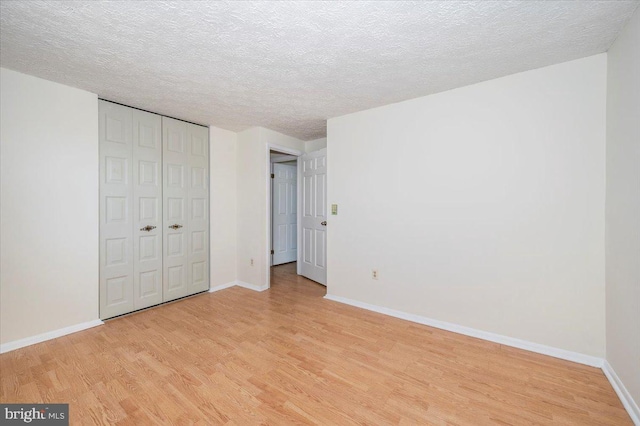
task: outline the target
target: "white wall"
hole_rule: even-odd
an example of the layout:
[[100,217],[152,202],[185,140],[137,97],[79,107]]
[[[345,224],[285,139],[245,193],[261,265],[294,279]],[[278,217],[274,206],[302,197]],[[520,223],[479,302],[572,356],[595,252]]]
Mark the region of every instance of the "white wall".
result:
[[327,144],[327,138],[321,138],[315,140],[307,141],[303,144],[305,144],[305,152],[311,152],[326,148]]
[[[328,294],[598,357],[605,354],[604,246],[606,53],[328,120],[328,202],[339,204],[339,215],[330,217],[328,240]],[[379,269],[380,280],[371,280],[371,269]]]
[[[636,403],[640,406],[640,9],[638,9],[609,51],[608,58],[607,135],[606,167],[607,171],[606,225],[606,320],[607,342],[606,358]],[[636,416],[640,416],[636,406]]]
[[[268,144],[275,144],[300,151],[304,151],[304,142],[297,139],[265,128],[257,127],[238,133],[237,156],[238,219],[237,223],[238,247],[238,264],[237,280],[259,287],[265,286],[267,279],[267,235],[268,225],[266,213],[267,209],[267,188],[269,172],[267,158],[269,151]],[[254,259],[254,265],[250,264],[250,259]]]
[[0,252],[0,342],[5,343],[74,325],[98,319],[98,99],[94,94],[1,68],[0,94],[1,152]]
[[227,284],[236,280],[237,268],[237,175],[236,171],[237,163],[237,133],[210,126],[209,130],[210,140],[210,204],[211,208],[210,223],[210,240],[211,258],[210,267],[211,287]]

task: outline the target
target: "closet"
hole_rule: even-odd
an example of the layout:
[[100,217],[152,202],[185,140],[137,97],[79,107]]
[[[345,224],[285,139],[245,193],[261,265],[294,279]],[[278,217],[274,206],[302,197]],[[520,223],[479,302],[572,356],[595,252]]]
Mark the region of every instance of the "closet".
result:
[[100,318],[105,319],[204,291],[209,288],[209,267],[208,128],[101,100],[99,106],[100,200]]

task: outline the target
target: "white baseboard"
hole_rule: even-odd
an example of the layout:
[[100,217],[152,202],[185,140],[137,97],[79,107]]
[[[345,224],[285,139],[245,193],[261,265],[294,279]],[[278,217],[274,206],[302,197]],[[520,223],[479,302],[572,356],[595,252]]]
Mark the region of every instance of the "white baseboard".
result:
[[600,358],[566,350],[540,344],[506,336],[462,326],[455,324],[407,313],[354,300],[338,296],[327,294],[325,298],[331,300],[409,321],[481,339],[554,357],[595,367],[602,368],[604,360]]
[[4,353],[35,344],[84,330],[104,324],[101,320],[98,319],[55,330],[37,335],[22,339],[17,340],[0,345],[0,353]]
[[620,379],[607,360],[605,360],[602,369],[605,375],[611,384],[631,418],[636,426],[640,426],[640,410],[637,404],[633,399]]
[[232,281],[227,283],[212,287],[207,291],[210,293],[212,293],[218,291],[235,286],[237,285],[237,281]]
[[211,293],[235,286],[236,286],[260,292],[267,290],[269,287],[265,285],[261,286],[240,281],[233,281],[228,283],[213,287],[212,287],[207,291]]
[[261,292],[267,290],[269,287],[266,285],[259,286],[254,284],[247,283],[242,281],[236,281],[236,285],[240,287],[246,288],[251,290]]

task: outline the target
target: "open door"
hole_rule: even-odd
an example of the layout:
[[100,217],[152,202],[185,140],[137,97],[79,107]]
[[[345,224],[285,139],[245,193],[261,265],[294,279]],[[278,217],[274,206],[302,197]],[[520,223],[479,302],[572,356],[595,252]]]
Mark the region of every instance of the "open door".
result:
[[325,149],[306,154],[301,157],[302,190],[301,217],[301,243],[299,261],[301,275],[326,286],[326,262],[327,242],[326,180],[327,161]]

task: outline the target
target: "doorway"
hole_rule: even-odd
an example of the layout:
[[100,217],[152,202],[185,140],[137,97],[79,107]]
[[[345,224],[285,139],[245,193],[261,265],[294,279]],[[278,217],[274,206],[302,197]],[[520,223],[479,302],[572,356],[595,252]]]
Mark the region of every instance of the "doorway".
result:
[[[271,270],[273,262],[273,255],[275,252],[272,242],[273,238],[273,193],[273,181],[275,177],[273,170],[272,165],[278,163],[296,162],[295,208],[296,216],[295,234],[296,260],[298,255],[297,250],[299,246],[299,230],[298,213],[300,209],[299,165],[297,162],[298,157],[302,156],[304,152],[284,146],[268,143],[266,153],[266,162],[264,171],[267,175],[266,184],[266,210],[265,214],[266,220],[266,243],[263,247],[266,252],[266,262],[264,262],[265,272],[264,271],[265,283],[264,289],[270,288],[271,282]],[[276,160],[272,163],[272,158]],[[273,173],[274,178],[270,178]]]
[[[282,257],[276,255],[276,264],[295,263],[296,273],[326,286],[327,282],[327,211],[326,172],[327,161],[326,148],[305,154],[300,151],[268,143],[266,154],[266,170],[269,174],[267,181],[267,203],[266,214],[267,242],[265,249],[267,253],[265,290],[271,287],[271,269],[274,264],[274,256],[278,249]],[[276,178],[276,169],[280,172],[279,181],[281,192],[274,197],[273,192],[273,185]],[[295,165],[295,174],[285,167]],[[283,211],[283,218],[273,219]],[[272,167],[278,163],[283,166]],[[295,253],[294,261],[291,253]],[[276,197],[279,204],[275,203]]]
[[297,168],[298,156],[284,155],[275,151],[270,151],[271,167],[271,252],[270,265],[274,266],[297,261]]

